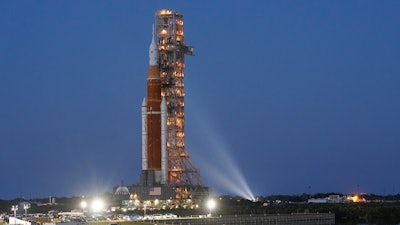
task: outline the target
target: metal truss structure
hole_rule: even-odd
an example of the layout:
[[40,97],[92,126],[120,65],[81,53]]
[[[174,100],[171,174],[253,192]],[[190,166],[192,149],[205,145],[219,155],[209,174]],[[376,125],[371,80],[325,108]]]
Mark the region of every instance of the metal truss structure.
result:
[[168,163],[168,183],[172,186],[202,186],[202,182],[198,170],[194,167],[193,163],[185,149],[184,116],[184,69],[185,65],[184,58],[185,55],[193,55],[193,48],[185,45],[184,41],[183,24],[183,15],[170,10],[160,10],[156,12],[156,21],[155,26],[156,40],[159,52],[159,66],[161,81],[161,95],[166,98],[167,108],[167,141]]

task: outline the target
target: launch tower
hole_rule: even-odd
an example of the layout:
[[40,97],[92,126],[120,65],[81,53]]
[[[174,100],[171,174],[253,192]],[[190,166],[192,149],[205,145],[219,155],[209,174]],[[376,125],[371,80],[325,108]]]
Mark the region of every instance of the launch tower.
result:
[[185,45],[184,39],[183,22],[183,15],[170,10],[160,10],[156,12],[156,19],[155,30],[159,53],[159,66],[161,82],[161,96],[166,98],[167,110],[167,141],[168,163],[168,183],[173,186],[198,185],[202,185],[201,177],[198,171],[194,166],[190,158],[188,153],[185,149],[184,114],[184,80],[185,54],[189,55],[193,55],[193,48]]
[[171,204],[183,204],[196,205],[191,201],[185,203],[185,199],[201,199],[208,196],[209,192],[208,187],[203,186],[199,172],[194,166],[185,148],[184,115],[184,55],[193,55],[193,48],[185,45],[183,30],[183,15],[170,10],[160,10],[155,13],[156,19],[153,29],[153,35],[149,50],[149,70],[147,78],[147,98],[144,98],[142,105],[142,169],[139,183],[130,188],[132,199],[137,200],[165,199],[169,201],[173,199],[177,201]]

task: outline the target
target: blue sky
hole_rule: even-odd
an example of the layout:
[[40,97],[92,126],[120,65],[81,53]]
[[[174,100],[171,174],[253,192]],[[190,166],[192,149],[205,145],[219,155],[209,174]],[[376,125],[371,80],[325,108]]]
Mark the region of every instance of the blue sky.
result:
[[[167,1],[8,1],[0,1],[0,175],[2,179],[0,198],[90,195],[109,191],[123,179],[127,185],[138,181],[141,167],[141,102],[146,93],[146,78],[148,66],[148,53],[155,11],[167,8],[184,14],[186,44],[195,46],[195,57],[186,57],[185,80],[185,115],[186,147],[205,184],[218,193],[234,194],[222,181],[227,179],[236,184],[241,184],[239,172],[255,195],[316,193],[333,191],[345,193],[360,192],[383,194],[400,193],[400,100],[400,1]],[[220,174],[225,179],[215,179],[214,174]]]

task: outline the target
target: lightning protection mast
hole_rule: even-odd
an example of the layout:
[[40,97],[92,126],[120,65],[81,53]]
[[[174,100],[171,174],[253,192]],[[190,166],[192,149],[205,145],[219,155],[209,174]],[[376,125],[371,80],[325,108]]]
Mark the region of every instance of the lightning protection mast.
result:
[[191,186],[202,186],[201,178],[199,172],[194,166],[187,151],[185,150],[184,129],[184,54],[193,55],[193,48],[185,45],[184,41],[183,24],[183,15],[170,10],[163,10],[156,11],[156,35],[159,53],[159,66],[161,82],[161,95],[166,98],[167,110],[167,140],[168,162],[168,184],[176,187]]

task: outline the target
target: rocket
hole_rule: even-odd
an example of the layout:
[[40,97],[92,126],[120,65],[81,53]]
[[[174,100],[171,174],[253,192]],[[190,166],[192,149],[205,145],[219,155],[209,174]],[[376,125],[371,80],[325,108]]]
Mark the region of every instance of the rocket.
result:
[[161,96],[161,82],[159,68],[159,55],[157,45],[155,42],[154,31],[154,25],[153,27],[153,34],[152,41],[149,48],[149,67],[147,79],[147,100],[145,97],[142,104],[142,170],[147,170],[154,171],[155,179],[156,183],[166,184],[168,172],[167,171],[167,152],[166,147],[167,127],[166,125],[167,121],[166,117],[167,111],[166,101],[164,97]]

